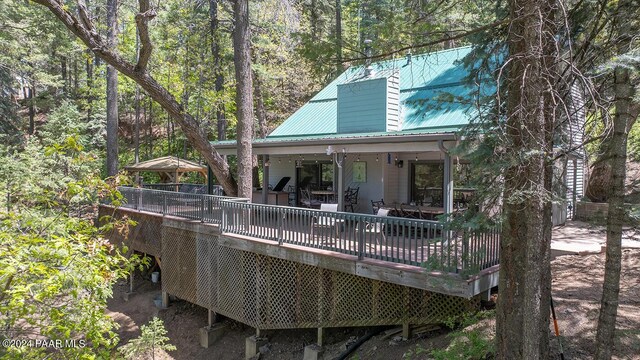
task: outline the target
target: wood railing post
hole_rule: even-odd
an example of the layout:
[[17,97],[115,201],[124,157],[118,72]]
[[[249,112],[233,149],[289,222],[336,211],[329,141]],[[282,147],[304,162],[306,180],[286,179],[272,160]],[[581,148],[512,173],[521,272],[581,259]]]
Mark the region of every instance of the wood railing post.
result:
[[167,212],[167,195],[166,193],[162,193],[162,215],[165,215]]
[[278,232],[277,237],[279,245],[283,245],[283,238],[284,228],[283,230],[284,224],[284,217],[286,213],[284,212],[282,208],[278,208],[277,211],[277,222]]
[[[360,224],[357,225],[358,231],[358,259],[361,260],[364,258],[364,251],[365,253],[364,246],[365,239],[364,234],[364,226],[366,225],[358,223]],[[358,220],[359,223],[363,220]]]
[[201,222],[205,223],[204,222],[205,218],[204,219],[205,213],[205,197],[202,195],[200,195],[201,205],[200,210],[201,214]]

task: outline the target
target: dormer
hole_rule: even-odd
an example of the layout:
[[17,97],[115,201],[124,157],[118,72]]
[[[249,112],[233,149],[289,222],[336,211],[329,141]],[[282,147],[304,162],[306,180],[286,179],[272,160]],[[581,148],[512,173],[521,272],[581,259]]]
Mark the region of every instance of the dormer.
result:
[[372,132],[387,132],[400,130],[399,105],[399,72],[395,70],[386,70],[376,73],[372,68],[366,68],[364,73],[337,86],[337,134]]

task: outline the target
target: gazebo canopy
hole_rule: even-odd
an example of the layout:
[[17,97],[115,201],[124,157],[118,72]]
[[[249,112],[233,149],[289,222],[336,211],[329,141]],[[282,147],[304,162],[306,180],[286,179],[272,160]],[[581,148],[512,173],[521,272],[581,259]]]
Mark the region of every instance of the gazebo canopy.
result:
[[156,172],[160,173],[161,177],[168,177],[171,181],[178,182],[179,176],[184,173],[189,172],[200,172],[206,179],[207,175],[207,170],[206,166],[203,166],[191,161],[172,156],[167,156],[149,160],[132,165],[124,167],[125,170],[129,172]]

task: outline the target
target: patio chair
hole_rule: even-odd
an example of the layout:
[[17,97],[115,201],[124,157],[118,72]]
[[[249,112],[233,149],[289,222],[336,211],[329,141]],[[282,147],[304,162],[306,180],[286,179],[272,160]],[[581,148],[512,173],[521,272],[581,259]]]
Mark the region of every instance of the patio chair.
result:
[[349,207],[351,212],[354,212],[354,205],[357,205],[358,199],[359,187],[354,189],[348,188],[345,192],[345,209]]
[[295,186],[291,185],[289,185],[287,189],[288,195],[288,202],[289,206],[295,206],[296,204],[296,197]]
[[[375,234],[376,244],[378,245],[380,244],[378,236],[379,234],[386,242],[386,234],[385,223],[376,221],[372,222],[364,221],[363,232],[371,234]],[[376,215],[378,216],[385,217],[389,216],[390,210],[388,209],[378,209]],[[359,224],[356,224],[355,230],[356,238],[359,231]]]
[[373,213],[374,215],[378,213],[378,211],[381,207],[385,205],[384,200],[382,199],[379,201],[375,201],[371,200],[372,207]]
[[[312,239],[316,229],[329,229],[334,230],[337,238],[339,235],[340,228],[344,222],[343,219],[336,219],[336,217],[319,215],[320,216],[313,216],[312,220],[311,235]],[[320,205],[320,211],[331,212],[338,212],[338,204],[330,204],[324,203]]]
[[312,199],[310,194],[310,190],[307,188],[300,190],[302,199],[301,200],[301,204],[307,207],[308,208],[317,208],[321,206],[321,202],[315,199]]

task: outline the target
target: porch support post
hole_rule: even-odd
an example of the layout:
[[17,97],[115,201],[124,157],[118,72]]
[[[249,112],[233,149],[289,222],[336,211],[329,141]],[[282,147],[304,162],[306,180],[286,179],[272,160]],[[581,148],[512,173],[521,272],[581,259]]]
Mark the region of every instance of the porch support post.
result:
[[445,148],[440,140],[439,145],[441,150],[444,154],[444,172],[443,176],[444,180],[443,189],[443,205],[445,214],[449,214],[453,212],[453,186],[454,188],[453,179],[453,161],[448,149]]
[[338,204],[338,211],[344,211],[344,201],[343,176],[344,154],[336,154],[336,163],[338,166],[338,176],[337,180],[338,184],[337,190]]
[[447,151],[444,158],[444,191],[443,195],[444,209],[445,214],[449,214],[453,212],[453,186],[454,188],[453,179],[453,163],[452,158]]
[[269,166],[267,166],[267,162],[269,161],[269,156],[267,155],[262,155],[263,163],[263,171],[262,192],[262,204],[268,204],[268,195],[269,189],[268,191],[269,179]]

